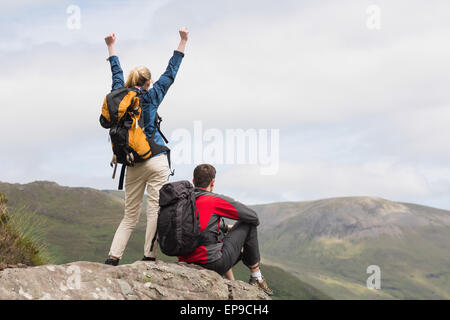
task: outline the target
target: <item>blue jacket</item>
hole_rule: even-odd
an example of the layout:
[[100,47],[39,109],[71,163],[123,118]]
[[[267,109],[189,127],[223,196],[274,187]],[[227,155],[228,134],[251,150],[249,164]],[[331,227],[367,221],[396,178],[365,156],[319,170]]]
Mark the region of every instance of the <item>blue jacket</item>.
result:
[[[170,60],[166,70],[148,91],[141,88],[141,105],[144,124],[144,131],[149,140],[155,130],[154,126],[157,110],[168,90],[174,81],[178,70],[184,56],[183,52],[175,51]],[[120,65],[119,58],[116,56],[112,56],[108,58],[111,66],[112,76],[112,91],[123,88],[125,83],[124,80],[123,71]],[[164,141],[159,131],[157,130],[154,137],[154,141],[159,145],[165,146]]]

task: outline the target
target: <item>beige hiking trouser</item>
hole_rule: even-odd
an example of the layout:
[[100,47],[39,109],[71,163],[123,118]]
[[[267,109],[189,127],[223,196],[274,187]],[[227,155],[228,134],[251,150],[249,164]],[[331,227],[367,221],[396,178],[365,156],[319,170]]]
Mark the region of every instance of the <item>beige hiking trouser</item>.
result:
[[147,209],[146,207],[147,223],[144,250],[145,257],[156,257],[157,249],[157,241],[154,241],[153,248],[151,248],[153,239],[156,233],[159,205],[159,192],[164,183],[167,182],[169,170],[167,156],[164,154],[153,157],[146,161],[141,163],[136,163],[134,167],[127,167],[125,181],[125,211],[124,216],[115,234],[110,250],[109,255],[121,259],[123,254],[131,233],[139,221],[139,217],[141,212],[141,206],[145,190],[147,187]]

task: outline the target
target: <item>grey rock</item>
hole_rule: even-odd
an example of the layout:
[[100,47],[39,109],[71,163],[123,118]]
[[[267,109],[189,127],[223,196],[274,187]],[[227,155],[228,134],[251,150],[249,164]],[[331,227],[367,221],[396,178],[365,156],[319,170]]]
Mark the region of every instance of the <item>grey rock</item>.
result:
[[0,272],[0,300],[33,300],[37,299],[46,300],[92,300],[96,299],[105,300],[178,300],[182,299],[203,300],[226,300],[230,299],[249,300],[266,300],[270,298],[259,289],[241,281],[232,281],[226,280],[216,273],[197,266],[181,263],[149,262],[139,261],[132,264],[115,267],[103,264],[91,262],[75,262],[62,265],[48,265],[24,268],[8,268]]

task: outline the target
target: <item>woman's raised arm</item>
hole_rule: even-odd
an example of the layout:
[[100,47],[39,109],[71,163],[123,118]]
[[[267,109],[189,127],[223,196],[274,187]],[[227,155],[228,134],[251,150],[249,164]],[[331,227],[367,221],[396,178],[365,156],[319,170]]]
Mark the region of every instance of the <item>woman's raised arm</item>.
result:
[[115,43],[116,37],[115,33],[111,33],[105,37],[105,42],[108,48],[109,57],[108,59],[111,65],[112,79],[112,90],[116,90],[124,87],[124,80],[123,71],[120,65],[120,63],[115,51]]
[[188,38],[189,31],[184,27],[179,30],[180,38],[180,42],[178,46],[170,60],[165,72],[161,75],[159,79],[153,84],[153,88],[151,88],[148,92],[152,100],[155,105],[159,106],[168,90],[174,81],[182,60],[184,56],[184,52]]

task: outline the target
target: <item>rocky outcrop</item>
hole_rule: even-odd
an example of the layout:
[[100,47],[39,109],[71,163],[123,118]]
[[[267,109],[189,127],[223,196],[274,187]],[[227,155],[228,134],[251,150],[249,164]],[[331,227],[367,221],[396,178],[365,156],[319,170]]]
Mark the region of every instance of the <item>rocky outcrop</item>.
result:
[[0,263],[0,271],[1,271],[7,268],[27,268],[28,266],[24,264],[20,263],[14,264],[8,264],[1,262]]
[[270,299],[267,295],[259,289],[241,281],[230,281],[224,279],[216,273],[194,265],[167,263],[161,261],[153,262],[146,262],[140,261],[132,264],[115,267],[93,262],[76,262],[63,265],[48,265],[25,268],[9,268],[0,272],[0,299],[42,299],[69,300],[116,299],[121,300],[128,299],[137,300],[188,299],[192,300],[235,299],[243,299],[259,300]]

